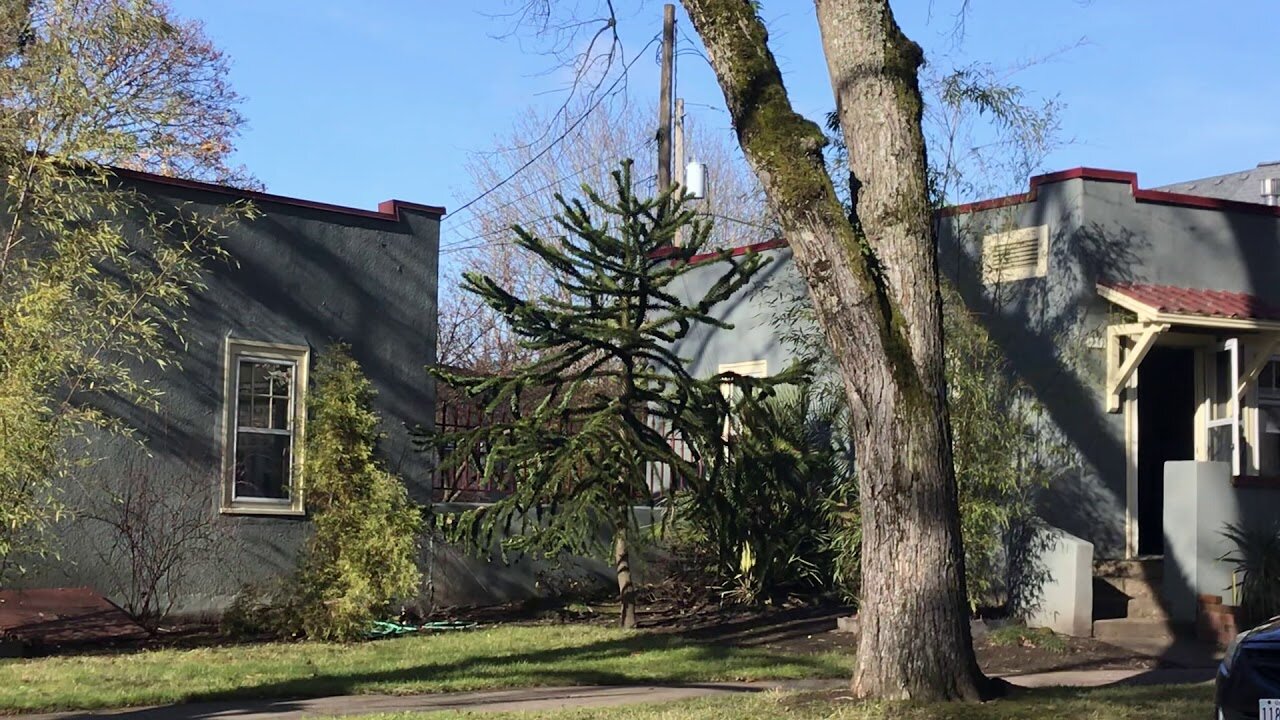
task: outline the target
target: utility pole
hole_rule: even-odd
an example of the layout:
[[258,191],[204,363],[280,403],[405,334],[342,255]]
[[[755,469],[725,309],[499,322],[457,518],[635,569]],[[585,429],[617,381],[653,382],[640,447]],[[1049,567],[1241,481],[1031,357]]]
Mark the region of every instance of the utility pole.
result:
[[682,98],[676,98],[674,108],[673,150],[674,160],[673,176],[675,184],[682,187],[685,185],[685,148],[684,125],[684,102]]
[[[678,193],[682,196],[686,195],[684,117],[684,102],[682,98],[676,98],[674,108],[674,181],[678,189]],[[680,246],[684,245],[685,227],[679,227],[676,232],[675,245]]]
[[672,102],[674,71],[674,46],[675,8],[673,4],[664,4],[659,106],[659,124],[657,136],[658,156],[657,179],[657,187],[659,194],[670,189],[672,177],[671,168],[672,151],[671,144]]

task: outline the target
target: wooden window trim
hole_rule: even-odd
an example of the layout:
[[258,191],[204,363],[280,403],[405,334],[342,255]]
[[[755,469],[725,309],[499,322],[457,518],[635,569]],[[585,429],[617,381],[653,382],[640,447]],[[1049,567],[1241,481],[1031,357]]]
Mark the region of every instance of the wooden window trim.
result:
[[[305,516],[305,479],[302,472],[306,417],[305,407],[308,385],[310,348],[306,346],[230,338],[226,339],[224,357],[223,413],[220,446],[222,460],[220,512],[226,514],[281,516]],[[239,363],[246,358],[293,364],[294,369],[292,408],[293,420],[289,498],[284,500],[236,498],[234,492],[235,450],[237,429],[238,375]]]
[[763,378],[768,376],[768,365],[766,359],[720,364],[718,367],[718,373],[732,372],[747,377]]

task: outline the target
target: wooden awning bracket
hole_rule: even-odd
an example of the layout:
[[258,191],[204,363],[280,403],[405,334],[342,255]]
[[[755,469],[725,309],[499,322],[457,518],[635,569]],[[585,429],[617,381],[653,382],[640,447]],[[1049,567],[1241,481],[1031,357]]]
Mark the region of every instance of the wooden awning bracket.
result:
[[1236,395],[1238,401],[1243,401],[1248,386],[1256,381],[1259,375],[1271,359],[1276,348],[1280,343],[1280,333],[1271,333],[1260,337],[1256,345],[1253,345],[1254,354],[1249,364],[1241,375]]
[[[1130,323],[1107,326],[1106,334],[1106,384],[1105,393],[1106,412],[1117,413],[1121,406],[1121,392],[1128,385],[1139,365],[1154,345],[1159,335],[1169,330],[1172,325],[1165,323]],[[1130,347],[1126,348],[1124,342],[1125,338],[1134,338]]]

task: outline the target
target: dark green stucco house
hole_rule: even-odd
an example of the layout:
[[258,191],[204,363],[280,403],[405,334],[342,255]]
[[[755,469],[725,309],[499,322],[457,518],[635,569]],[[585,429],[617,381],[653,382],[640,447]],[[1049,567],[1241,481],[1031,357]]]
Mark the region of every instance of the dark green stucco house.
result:
[[265,585],[291,571],[307,534],[307,482],[297,463],[306,429],[304,408],[310,367],[330,343],[346,342],[374,385],[385,438],[380,448],[388,467],[405,480],[415,500],[430,501],[431,458],[412,449],[408,429],[433,420],[434,386],[425,369],[435,362],[439,233],[443,208],[392,200],[364,210],[121,170],[117,179],[158,205],[168,203],[211,214],[231,203],[250,200],[258,214],[223,229],[230,260],[210,262],[181,329],[178,366],[147,371],[146,380],[162,392],[158,407],[141,407],[103,399],[105,409],[135,429],[143,444],[109,437],[90,445],[95,462],[68,480],[63,497],[78,515],[59,526],[53,556],[32,561],[17,583],[25,587],[87,586],[120,603],[129,590],[130,558],[119,550],[120,534],[99,516],[120,511],[103,505],[111,498],[128,497],[153,526],[154,543],[182,543],[184,533],[201,533],[202,541],[191,542],[164,591],[171,594],[176,613],[207,613],[223,608],[244,585]]

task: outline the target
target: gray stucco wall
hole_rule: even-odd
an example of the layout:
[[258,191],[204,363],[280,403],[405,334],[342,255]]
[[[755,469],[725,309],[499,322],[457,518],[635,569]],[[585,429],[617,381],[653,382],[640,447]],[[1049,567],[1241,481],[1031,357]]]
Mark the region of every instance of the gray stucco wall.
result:
[[[941,273],[957,287],[969,308],[1003,350],[1015,374],[1028,385],[1044,410],[1043,439],[1054,451],[1057,473],[1040,499],[1040,511],[1047,522],[1094,544],[1097,558],[1122,558],[1126,549],[1126,459],[1124,414],[1104,411],[1105,326],[1114,320],[1116,311],[1095,292],[1098,280],[1138,282],[1245,292],[1280,305],[1280,219],[1268,209],[1237,206],[1193,207],[1175,197],[1138,193],[1121,173],[1114,180],[1077,178],[1039,184],[1033,196],[939,218],[939,260]],[[789,356],[773,322],[779,310],[777,294],[763,291],[770,286],[802,287],[787,250],[776,250],[767,273],[773,283],[754,285],[729,304],[723,315],[737,326],[731,331],[702,330],[680,347],[699,375],[713,374],[718,364],[767,357],[771,374],[784,367]],[[981,240],[987,233],[1046,225],[1049,231],[1047,276],[989,286],[981,280]],[[706,287],[715,273],[711,268],[687,274],[690,299]],[[1258,490],[1262,502],[1277,491]]]
[[[346,342],[377,390],[376,406],[386,436],[380,448],[389,468],[403,477],[416,501],[430,500],[431,468],[428,456],[412,451],[408,428],[433,421],[434,386],[424,368],[435,361],[439,222],[435,214],[404,208],[395,220],[258,199],[259,217],[229,226],[224,245],[234,262],[209,263],[204,288],[193,296],[177,352],[181,367],[146,370],[146,378],[163,394],[156,409],[104,400],[103,406],[135,429],[146,450],[122,440],[102,440],[90,447],[98,462],[68,481],[66,499],[82,516],[59,527],[56,557],[37,562],[20,582],[25,586],[88,585],[114,598],[125,567],[102,554],[113,542],[105,525],[89,518],[85,508],[101,508],[104,488],[119,487],[125,478],[142,475],[185,498],[173,512],[211,522],[215,547],[183,561],[187,582],[180,589],[179,612],[201,612],[222,607],[244,584],[268,582],[292,570],[309,526],[305,517],[267,517],[220,513],[219,483],[222,464],[224,356],[227,338],[309,346],[312,366],[331,342]],[[235,197],[201,189],[138,181],[137,188],[158,203],[187,203],[189,210],[212,213]]]
[[[1089,348],[1089,337],[1097,334],[1106,318],[1106,309],[1096,304],[1093,286],[1101,269],[1109,265],[1116,240],[1085,229],[1082,207],[1083,182],[1073,181],[1042,186],[1035,201],[942,219],[939,225],[939,260],[941,273],[956,286],[970,309],[1008,356],[1014,372],[1026,381],[1046,409],[1045,432],[1070,451],[1064,452],[1056,479],[1041,503],[1047,522],[1094,543],[1101,558],[1124,552],[1124,432],[1122,419],[1104,412],[1099,389],[1104,370],[1101,351]],[[789,248],[766,251],[771,260],[759,279],[720,309],[719,316],[735,325],[731,332],[702,327],[677,347],[681,356],[689,359],[696,375],[713,375],[719,364],[766,358],[770,374],[783,370],[791,360],[791,350],[778,334],[782,326],[794,333],[820,333],[816,327],[798,327],[787,321],[786,306],[796,298],[807,303],[807,290],[791,259]],[[980,239],[987,233],[1039,225],[1049,226],[1049,269],[1046,277],[985,287],[980,277]],[[694,300],[718,277],[714,262],[685,274],[685,298]]]
[[1202,594],[1217,595],[1232,605],[1233,565],[1222,558],[1235,553],[1234,545],[1222,534],[1228,524],[1263,530],[1274,527],[1280,515],[1280,492],[1269,488],[1235,487],[1231,481],[1229,465],[1221,462],[1168,462],[1165,467],[1164,528],[1166,547],[1163,583],[1163,596],[1171,616],[1177,621],[1192,622],[1196,620],[1197,596]]
[[1252,293],[1273,302],[1280,302],[1280,283],[1276,280],[1280,265],[1280,218],[1262,213],[1190,207],[1135,200],[1128,183],[1084,182],[1084,207],[1093,233],[1116,240],[1117,251],[1105,274],[1108,279]]
[[[1136,197],[1129,182],[1077,178],[1041,184],[1031,199],[939,218],[939,259],[941,272],[958,288],[966,303],[1008,357],[1013,371],[1028,385],[1045,411],[1042,431],[1058,457],[1058,471],[1039,504],[1047,522],[1094,543],[1098,558],[1122,557],[1125,551],[1126,465],[1124,415],[1105,412],[1102,390],[1105,377],[1104,330],[1115,311],[1095,293],[1098,280],[1142,282],[1248,292],[1280,304],[1280,283],[1273,279],[1280,264],[1280,218],[1246,210],[1197,208]],[[764,291],[771,287],[803,287],[786,250],[770,251],[776,262],[766,272],[772,282],[755,284],[727,306],[724,317],[735,323],[735,330],[696,332],[680,349],[700,375],[711,374],[720,363],[767,357],[771,374],[784,367],[789,356],[772,322],[779,310],[777,294]],[[981,240],[987,233],[1046,225],[1049,231],[1047,276],[989,286],[981,281]],[[690,298],[712,281],[713,268],[687,274]]]
[[[1009,362],[1012,371],[1026,384],[1044,411],[1041,432],[1056,469],[1037,506],[1047,523],[1093,543],[1098,558],[1121,557],[1125,550],[1126,459],[1123,416],[1107,413],[1101,400],[1106,367],[1101,341],[1110,310],[1096,295],[1095,284],[1110,268],[1127,263],[1129,235],[1095,222],[1085,206],[1086,180],[1071,180],[1039,186],[1034,201],[944,218],[939,226],[940,270],[958,289],[974,318],[984,325]],[[986,234],[1042,225],[1048,228],[1048,259],[1046,277],[987,285],[981,275],[981,243]]]
[[[793,263],[791,250],[784,247],[760,252],[765,264],[752,281],[732,298],[713,308],[711,315],[733,326],[732,330],[726,331],[707,325],[696,325],[675,347],[676,354],[689,363],[690,372],[696,377],[708,377],[717,373],[721,364],[766,360],[769,374],[776,374],[789,366],[793,359],[793,352],[780,334],[778,323],[787,318],[787,311],[796,298],[807,298],[807,291]],[[708,262],[697,265],[678,279],[674,288],[679,297],[688,302],[699,301],[724,272],[723,263]]]

